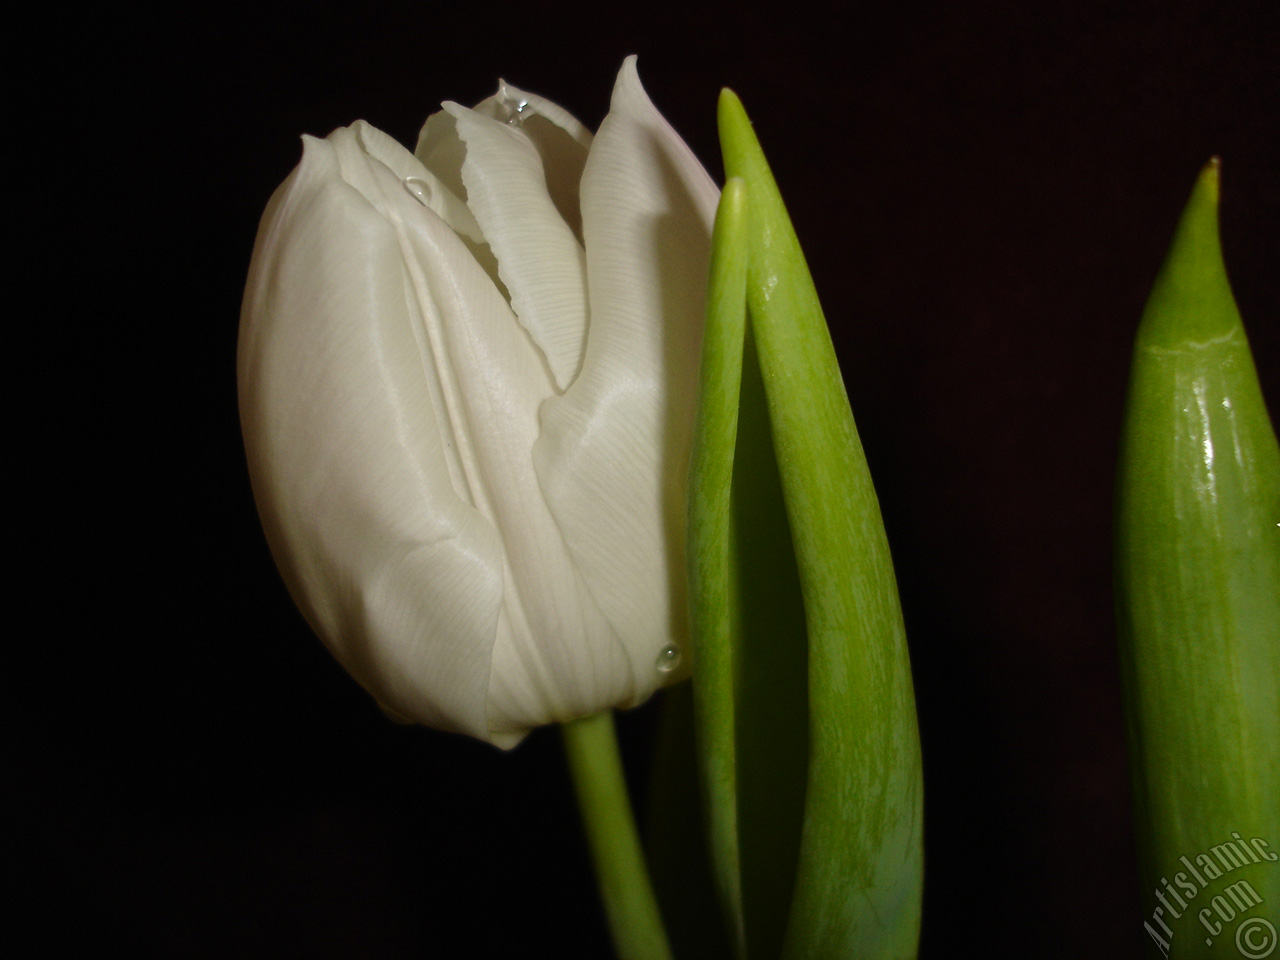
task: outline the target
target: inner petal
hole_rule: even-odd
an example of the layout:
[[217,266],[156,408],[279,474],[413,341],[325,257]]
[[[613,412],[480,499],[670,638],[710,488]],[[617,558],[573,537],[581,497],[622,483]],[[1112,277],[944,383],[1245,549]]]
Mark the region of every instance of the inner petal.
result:
[[582,221],[579,198],[580,182],[593,139],[589,130],[567,111],[551,101],[520,89],[504,81],[500,81],[498,93],[477,105],[475,110],[485,116],[519,126],[537,150],[542,160],[548,189],[555,206],[580,242],[582,238]]
[[512,309],[544,357],[559,391],[563,392],[574,381],[581,366],[587,330],[586,264],[584,250],[550,196],[541,156],[529,137],[518,127],[449,102],[444,109],[455,121],[457,134],[466,149],[461,172],[469,206],[498,261],[498,274],[510,293]]

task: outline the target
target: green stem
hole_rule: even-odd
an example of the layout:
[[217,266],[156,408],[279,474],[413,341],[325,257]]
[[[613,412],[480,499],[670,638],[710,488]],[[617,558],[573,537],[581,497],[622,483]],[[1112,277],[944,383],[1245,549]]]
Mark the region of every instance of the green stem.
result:
[[643,855],[627,791],[611,710],[562,724],[565,749],[605,909],[619,960],[671,960],[671,953]]

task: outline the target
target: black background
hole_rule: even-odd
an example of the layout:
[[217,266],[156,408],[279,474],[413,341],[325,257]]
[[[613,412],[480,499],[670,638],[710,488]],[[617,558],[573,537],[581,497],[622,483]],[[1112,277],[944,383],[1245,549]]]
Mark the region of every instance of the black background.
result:
[[[622,57],[635,52],[649,95],[719,180],[713,107],[723,84],[741,94],[787,198],[827,311],[895,554],[915,673],[927,784],[924,958],[952,957],[963,946],[989,957],[1136,957],[1152,904],[1137,890],[1111,607],[1110,516],[1115,456],[1133,329],[1197,170],[1215,152],[1223,157],[1222,225],[1227,262],[1274,416],[1280,395],[1279,33],[1267,3],[912,3],[626,5],[372,3],[115,8],[32,30],[33,84],[69,96],[18,101],[41,108],[40,125],[10,127],[42,188],[15,181],[10,209],[34,202],[17,290],[35,290],[42,307],[19,309],[13,325],[47,335],[18,359],[14,430],[34,451],[19,467],[37,489],[14,507],[21,538],[18,606],[38,613],[13,633],[21,916],[34,921],[51,952],[122,945],[137,957],[607,957],[609,949],[554,730],[541,730],[508,755],[456,736],[390,725],[309,634],[273,569],[251,500],[235,419],[234,346],[243,281],[261,207],[300,156],[298,139],[364,118],[409,144],[441,99],[478,102],[501,75],[598,124]],[[641,794],[654,712],[648,706],[623,719],[624,741]]]

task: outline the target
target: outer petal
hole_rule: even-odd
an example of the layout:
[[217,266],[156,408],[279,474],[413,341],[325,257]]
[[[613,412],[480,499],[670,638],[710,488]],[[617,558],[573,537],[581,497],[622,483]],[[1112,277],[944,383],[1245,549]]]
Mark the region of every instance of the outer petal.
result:
[[246,289],[238,361],[241,415],[254,491],[272,551],[294,599],[315,630],[354,677],[399,714],[433,725],[487,737],[486,704],[490,660],[502,593],[502,548],[493,527],[457,493],[445,453],[448,443],[434,415],[433,397],[415,330],[421,327],[400,246],[393,227],[343,175],[341,151],[331,142],[306,138],[302,163],[271,201],[261,227]]
[[594,140],[582,181],[582,202],[590,300],[590,325],[582,372],[565,395],[547,400],[542,407],[543,431],[533,454],[546,500],[590,592],[618,633],[638,679],[635,700],[642,699],[667,678],[655,668],[661,650],[684,635],[684,520],[687,461],[691,438],[711,230],[718,190],[688,148],[654,108],[641,86],[631,57],[619,73],[610,112]]

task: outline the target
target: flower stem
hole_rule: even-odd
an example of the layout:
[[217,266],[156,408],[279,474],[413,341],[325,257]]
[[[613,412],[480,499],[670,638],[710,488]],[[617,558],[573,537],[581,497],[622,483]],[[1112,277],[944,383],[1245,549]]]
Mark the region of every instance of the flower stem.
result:
[[611,711],[562,724],[565,749],[608,921],[619,960],[670,960],[672,956],[646,866],[627,790]]

